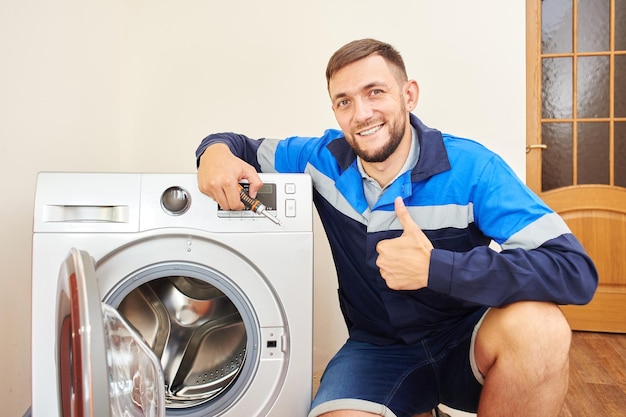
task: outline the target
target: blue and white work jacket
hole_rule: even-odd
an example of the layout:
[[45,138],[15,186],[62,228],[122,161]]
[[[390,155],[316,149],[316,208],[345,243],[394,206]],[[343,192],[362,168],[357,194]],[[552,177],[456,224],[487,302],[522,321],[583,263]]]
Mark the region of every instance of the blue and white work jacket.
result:
[[[218,142],[226,143],[234,154],[252,165],[260,172],[309,173],[313,182],[315,204],[329,240],[338,277],[340,306],[352,338],[378,344],[413,343],[485,306],[500,306],[523,300],[549,301],[561,304],[584,304],[590,301],[597,286],[597,273],[592,261],[560,216],[547,207],[516,175],[500,157],[476,142],[442,133],[426,126],[412,114],[411,123],[417,132],[420,146],[419,160],[412,169],[399,176],[384,192],[374,206],[368,207],[355,155],[340,130],[328,130],[320,138],[292,137],[283,140],[253,139],[235,133],[221,133],[208,136],[201,143],[196,153],[198,160],[208,145]],[[402,227],[394,212],[394,198],[401,196],[412,217],[433,244],[427,288],[413,291],[399,291],[388,288],[376,265],[378,241],[401,236]],[[503,249],[497,252],[488,246],[493,239]]]

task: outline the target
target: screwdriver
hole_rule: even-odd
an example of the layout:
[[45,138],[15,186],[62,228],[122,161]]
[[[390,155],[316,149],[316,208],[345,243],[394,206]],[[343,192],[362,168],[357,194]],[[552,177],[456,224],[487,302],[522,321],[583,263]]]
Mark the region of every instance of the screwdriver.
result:
[[266,206],[257,199],[251,197],[243,187],[239,184],[238,186],[240,190],[240,199],[248,209],[258,214],[262,214],[276,224],[281,225],[280,220],[268,212]]

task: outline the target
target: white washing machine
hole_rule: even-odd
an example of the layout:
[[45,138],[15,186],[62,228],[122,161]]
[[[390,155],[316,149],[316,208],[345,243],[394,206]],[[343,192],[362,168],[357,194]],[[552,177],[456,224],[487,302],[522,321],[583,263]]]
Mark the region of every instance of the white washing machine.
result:
[[135,415],[201,417],[265,417],[306,416],[310,404],[312,379],[312,286],[313,277],[312,194],[310,178],[302,174],[260,174],[264,184],[257,197],[281,222],[280,226],[251,211],[222,211],[214,201],[199,192],[195,174],[85,173],[40,173],[37,181],[33,233],[32,288],[32,412],[35,417]]

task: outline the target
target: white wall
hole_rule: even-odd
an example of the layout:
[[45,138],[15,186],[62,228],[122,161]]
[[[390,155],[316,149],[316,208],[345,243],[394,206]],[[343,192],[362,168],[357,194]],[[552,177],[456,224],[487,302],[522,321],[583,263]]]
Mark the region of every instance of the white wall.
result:
[[[430,126],[479,140],[502,155],[522,178],[524,174],[525,112],[524,2],[481,1],[373,0],[311,1],[281,0],[187,0],[183,1],[143,0],[5,0],[0,5],[0,178],[2,190],[0,252],[2,271],[0,357],[4,358],[0,397],[4,415],[20,416],[30,403],[30,250],[33,192],[36,173],[43,170],[195,172],[193,151],[203,136],[214,131],[231,130],[255,136],[319,135],[325,128],[336,126],[325,90],[324,70],[328,57],[341,45],[356,38],[375,37],[393,44],[403,53],[410,76],[418,80],[422,92],[416,113]],[[316,223],[316,283],[315,370],[318,374],[345,334],[335,301],[335,277],[329,252],[321,230]]]
[[36,173],[42,170],[118,170],[120,165],[119,121],[120,85],[119,81],[118,13],[108,2],[97,0],[5,0],[0,3],[0,189],[2,194],[0,208],[0,264],[2,268],[0,298],[0,357],[2,361],[2,376],[0,384],[1,416],[21,416],[30,404],[30,260],[33,196]]

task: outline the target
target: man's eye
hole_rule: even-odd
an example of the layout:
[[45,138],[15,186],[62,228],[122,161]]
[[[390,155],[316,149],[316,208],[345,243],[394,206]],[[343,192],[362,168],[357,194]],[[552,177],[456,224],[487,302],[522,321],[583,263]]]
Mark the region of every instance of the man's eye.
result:
[[377,95],[383,92],[381,89],[373,89],[370,93],[370,95]]
[[338,107],[344,107],[349,104],[349,100],[345,99],[344,100],[338,101],[336,105]]

